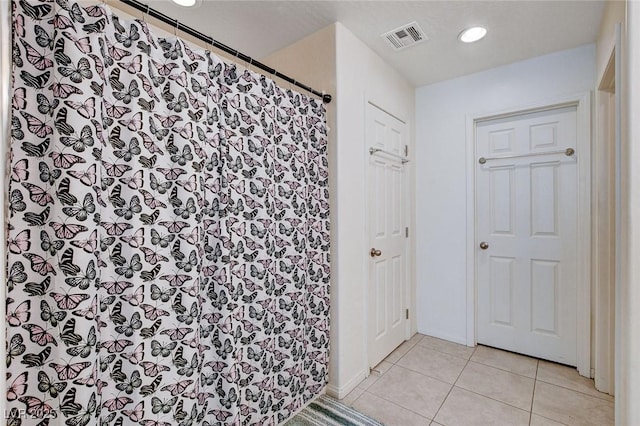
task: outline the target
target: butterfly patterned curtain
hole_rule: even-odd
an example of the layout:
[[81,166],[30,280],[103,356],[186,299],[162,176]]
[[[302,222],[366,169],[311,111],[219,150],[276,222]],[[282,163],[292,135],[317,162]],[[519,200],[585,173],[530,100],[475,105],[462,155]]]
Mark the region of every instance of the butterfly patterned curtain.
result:
[[144,22],[119,19],[104,5],[82,7],[69,1],[17,0],[13,2],[13,88],[7,294],[7,396],[5,416],[9,425],[167,425],[279,424],[287,419],[325,386],[327,380],[329,285],[329,218],[325,113],[322,102],[280,87],[266,77],[226,63],[209,52],[193,48],[176,38],[158,38]]

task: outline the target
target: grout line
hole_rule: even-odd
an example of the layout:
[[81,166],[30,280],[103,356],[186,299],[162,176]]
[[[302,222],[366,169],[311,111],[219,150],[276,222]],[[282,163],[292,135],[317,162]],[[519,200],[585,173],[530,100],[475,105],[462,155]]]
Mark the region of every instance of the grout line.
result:
[[[417,343],[414,347],[419,345],[424,348],[440,353],[444,354],[461,359],[467,360],[467,361],[471,359],[477,348],[477,346],[473,348],[473,350],[469,356],[468,358],[464,356],[457,355],[446,352],[425,344]],[[462,346],[466,348],[468,348],[468,346],[461,345],[457,343],[451,342],[447,342],[449,343]],[[447,341],[442,340],[446,343]]]
[[438,409],[434,415],[434,421],[442,407],[448,398],[452,391],[463,372],[466,368],[470,361],[471,357],[469,357],[469,358],[465,364],[465,365],[461,370],[453,384],[451,386],[447,394],[438,408]]
[[473,393],[484,398],[489,399],[491,400],[510,407],[521,411],[528,412],[528,411],[520,407],[518,407],[507,402],[500,400],[494,398],[480,393],[476,391],[461,387],[456,386],[457,388],[470,393]]
[[[365,391],[358,399],[362,397],[365,393],[367,393],[375,397],[379,398],[396,406],[397,407],[415,414],[421,417],[422,418],[426,419],[430,422],[433,422],[434,420],[419,413],[411,409],[398,404],[394,401],[388,399],[383,396],[378,395],[367,391]],[[435,414],[434,417],[435,419]]]
[[[366,392],[366,390],[363,390],[361,394],[348,404],[344,404],[346,405],[353,408],[353,406],[357,400],[358,401]],[[352,392],[358,389],[360,389],[356,387]]]
[[[536,380],[544,383],[573,391],[584,395],[589,396],[613,403],[616,398],[605,393],[601,392],[594,388],[595,391],[602,394],[608,397],[603,397],[596,395],[588,393],[560,384],[552,382],[547,381],[542,379],[538,379],[536,375]],[[589,379],[587,380],[593,381],[593,379]],[[614,398],[612,400],[608,398]]]
[[539,359],[536,363],[536,371],[534,379],[534,385],[531,400],[531,402],[529,414],[529,425],[531,425],[532,418],[533,412],[533,404],[535,396],[537,380],[537,375],[539,363]]
[[[424,377],[428,378],[432,380],[435,380],[448,385],[453,386],[454,383],[450,383],[445,381],[440,378],[437,378],[420,371],[412,369],[412,368],[406,366],[400,365],[396,365],[396,367],[400,368],[405,369],[414,373],[416,373]],[[457,382],[457,377],[456,380]]]
[[[539,379],[536,379],[536,380],[546,384],[549,385],[572,391],[580,394],[586,396],[598,399],[602,401],[609,402],[613,404],[615,403],[615,398],[612,400],[584,392],[562,385],[555,383],[554,383]],[[610,396],[612,395],[604,394]]]
[[544,416],[541,415],[536,413],[536,415],[543,418],[548,420],[559,424],[564,426],[568,426],[567,424],[551,418]]
[[[471,360],[471,361],[481,365],[490,367],[495,368],[499,370],[517,375],[521,377],[524,377],[535,380],[535,375],[534,378],[533,378],[524,374],[523,374],[509,370],[506,369],[495,365],[485,363],[481,361],[475,360]],[[537,364],[538,360],[534,359]]]

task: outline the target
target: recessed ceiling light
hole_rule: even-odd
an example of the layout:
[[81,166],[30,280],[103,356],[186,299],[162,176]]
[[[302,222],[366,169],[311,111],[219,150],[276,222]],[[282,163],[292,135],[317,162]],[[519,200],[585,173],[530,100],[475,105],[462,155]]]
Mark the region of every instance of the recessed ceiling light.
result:
[[181,6],[187,7],[191,7],[195,5],[197,1],[195,0],[171,0],[175,3]]
[[461,32],[459,36],[458,35],[459,40],[465,43],[470,43],[475,42],[485,37],[487,32],[486,28],[482,27],[473,27],[465,30]]

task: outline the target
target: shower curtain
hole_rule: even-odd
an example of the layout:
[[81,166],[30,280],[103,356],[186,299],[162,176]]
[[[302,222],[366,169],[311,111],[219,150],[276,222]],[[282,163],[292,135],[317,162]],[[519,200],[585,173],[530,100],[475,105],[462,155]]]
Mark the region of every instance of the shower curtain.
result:
[[145,22],[121,20],[104,5],[82,7],[68,0],[46,1],[14,0],[13,91],[9,203],[7,318],[7,422],[11,425],[167,425],[276,424],[284,421],[324,387],[327,382],[329,285],[329,218],[325,112],[322,102],[275,85],[273,80],[223,61],[176,38],[159,38]]

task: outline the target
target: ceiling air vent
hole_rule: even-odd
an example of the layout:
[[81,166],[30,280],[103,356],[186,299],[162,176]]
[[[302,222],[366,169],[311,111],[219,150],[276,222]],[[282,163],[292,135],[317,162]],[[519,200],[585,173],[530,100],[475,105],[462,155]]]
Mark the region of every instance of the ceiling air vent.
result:
[[391,46],[396,50],[401,50],[426,40],[427,38],[424,32],[415,21],[397,28],[382,35]]

